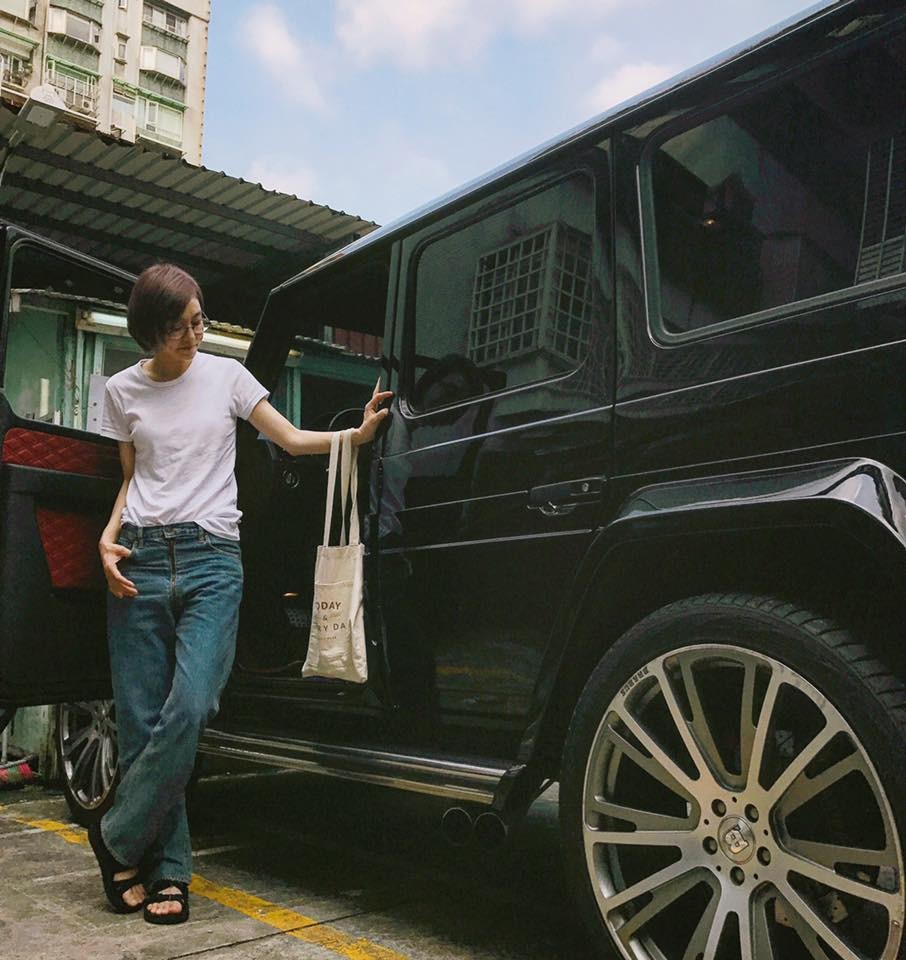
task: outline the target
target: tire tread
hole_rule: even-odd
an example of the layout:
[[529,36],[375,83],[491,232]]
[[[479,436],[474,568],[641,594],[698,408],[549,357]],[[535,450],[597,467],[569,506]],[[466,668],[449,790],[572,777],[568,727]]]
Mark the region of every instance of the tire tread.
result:
[[893,712],[906,711],[906,686],[903,679],[895,674],[889,666],[881,661],[873,650],[863,642],[854,638],[851,632],[830,618],[818,615],[806,608],[778,598],[744,593],[716,593],[699,595],[674,602],[663,607],[650,616],[648,620],[674,615],[683,611],[703,607],[724,606],[741,609],[753,609],[763,614],[786,621],[807,632],[828,649],[829,654],[846,663],[869,695],[886,710]]

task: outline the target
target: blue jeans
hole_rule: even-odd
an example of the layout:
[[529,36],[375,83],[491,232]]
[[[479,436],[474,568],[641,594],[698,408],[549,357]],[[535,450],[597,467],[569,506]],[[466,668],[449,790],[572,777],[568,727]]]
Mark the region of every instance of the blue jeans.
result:
[[138,588],[137,597],[118,599],[108,592],[108,636],[113,689],[116,707],[120,780],[113,805],[100,822],[104,843],[118,862],[129,867],[142,864],[145,883],[164,878],[188,882],[191,878],[191,849],[185,805],[185,789],[192,773],[200,735],[218,708],[220,695],[232,667],[243,579],[239,542],[211,535],[195,523],[140,528],[124,523],[118,542],[133,551],[120,565],[121,572]]

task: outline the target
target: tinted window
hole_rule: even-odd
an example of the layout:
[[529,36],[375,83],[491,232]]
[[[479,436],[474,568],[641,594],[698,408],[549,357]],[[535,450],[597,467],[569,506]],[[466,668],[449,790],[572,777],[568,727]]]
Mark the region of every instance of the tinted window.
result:
[[594,194],[592,182],[584,175],[576,175],[428,244],[417,262],[415,314],[415,363],[410,398],[415,409],[430,410],[478,395],[566,374],[578,367],[586,354],[592,330],[597,297],[592,268]]
[[902,36],[823,66],[736,109],[665,141],[652,160],[661,314],[668,329],[685,331],[838,290],[902,271],[906,209],[906,135],[901,131],[906,103],[906,44]]

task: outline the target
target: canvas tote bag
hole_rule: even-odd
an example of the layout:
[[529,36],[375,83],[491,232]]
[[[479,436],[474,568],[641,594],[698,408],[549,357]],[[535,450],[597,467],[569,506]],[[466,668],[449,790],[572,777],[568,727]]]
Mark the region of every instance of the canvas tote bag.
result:
[[[363,565],[364,547],[360,540],[357,500],[357,449],[352,440],[352,429],[334,433],[331,439],[323,544],[317,548],[313,608],[307,657],[302,669],[302,677],[325,677],[360,683],[367,681],[367,660],[364,628]],[[330,545],[331,524],[336,485],[340,480],[341,523],[340,542],[334,546]],[[346,521],[347,504],[349,504],[349,535],[347,540]]]

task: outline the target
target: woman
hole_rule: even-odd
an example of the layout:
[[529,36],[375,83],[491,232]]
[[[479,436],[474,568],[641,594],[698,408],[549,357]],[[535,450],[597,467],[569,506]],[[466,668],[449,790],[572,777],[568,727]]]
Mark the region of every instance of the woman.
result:
[[[89,831],[109,902],[116,912],[132,912],[144,906],[144,919],[152,923],[180,923],[189,916],[187,885],[191,877],[191,852],[184,797],[203,726],[217,711],[219,697],[232,666],[242,586],[236,483],[234,475],[236,418],[241,418],[293,455],[329,452],[331,433],[298,430],[268,403],[266,390],[239,362],[198,352],[207,323],[201,291],[192,276],[172,264],[158,264],[144,271],[135,284],[128,306],[128,332],[151,356],[111,377],[107,384],[102,434],[118,440],[124,479],[98,546],[108,586],[108,628],[112,683],[117,710],[120,781],[113,806]],[[356,443],[369,443],[388,412],[377,407],[392,394],[375,391],[353,436]]]

